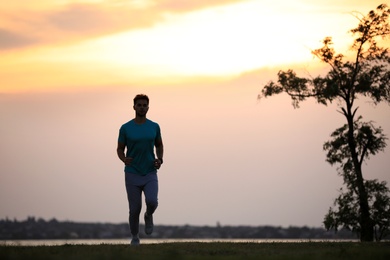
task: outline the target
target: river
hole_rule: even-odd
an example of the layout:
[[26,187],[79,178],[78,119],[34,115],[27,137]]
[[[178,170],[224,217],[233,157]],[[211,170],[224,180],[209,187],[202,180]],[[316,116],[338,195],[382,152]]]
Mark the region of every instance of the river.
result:
[[[168,243],[191,242],[200,242],[204,243],[217,242],[246,243],[291,243],[314,242],[358,242],[358,240],[340,240],[318,239],[150,239],[146,238],[141,240],[141,244],[155,244]],[[58,240],[4,240],[0,241],[1,246],[7,245],[8,246],[50,246],[73,245],[89,245],[112,244],[129,244],[131,240],[127,239],[80,239]]]

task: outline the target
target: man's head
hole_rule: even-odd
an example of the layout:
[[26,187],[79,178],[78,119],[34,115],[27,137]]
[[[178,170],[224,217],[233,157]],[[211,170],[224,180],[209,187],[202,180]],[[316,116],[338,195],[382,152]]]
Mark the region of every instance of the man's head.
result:
[[141,117],[145,117],[148,111],[149,107],[149,99],[147,95],[141,94],[137,94],[133,100],[134,104],[133,107],[136,113],[136,116]]
[[149,99],[147,95],[143,94],[139,94],[135,96],[133,100],[134,101],[134,105],[136,105],[137,101],[142,100],[146,100],[148,105],[149,103]]

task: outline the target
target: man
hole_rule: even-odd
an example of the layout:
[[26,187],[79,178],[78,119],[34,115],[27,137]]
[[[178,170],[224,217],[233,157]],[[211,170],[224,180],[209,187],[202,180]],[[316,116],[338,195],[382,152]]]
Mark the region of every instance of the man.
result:
[[[145,233],[149,235],[153,232],[153,216],[158,204],[158,184],[157,171],[163,163],[163,145],[160,128],[158,124],[146,118],[149,107],[149,99],[147,95],[140,94],[135,96],[133,103],[133,108],[135,111],[135,118],[122,125],[119,131],[117,154],[120,160],[124,163],[125,179],[127,195],[129,206],[129,219],[130,231],[132,236],[131,245],[139,245],[139,217],[141,212],[142,202],[142,192],[144,193],[146,206],[146,211],[144,215],[145,227]],[[156,152],[155,157],[154,148]]]

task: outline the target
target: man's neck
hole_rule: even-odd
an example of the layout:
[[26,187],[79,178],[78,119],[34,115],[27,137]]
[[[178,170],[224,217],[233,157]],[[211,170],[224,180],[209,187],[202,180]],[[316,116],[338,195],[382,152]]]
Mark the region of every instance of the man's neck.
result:
[[138,124],[142,124],[146,122],[146,117],[140,117],[136,116],[134,119],[134,121]]

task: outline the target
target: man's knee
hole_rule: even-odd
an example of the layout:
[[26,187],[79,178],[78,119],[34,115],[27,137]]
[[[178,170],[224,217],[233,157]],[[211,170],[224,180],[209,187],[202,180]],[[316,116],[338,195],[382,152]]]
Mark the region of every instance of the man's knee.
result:
[[157,199],[148,199],[147,201],[146,199],[146,204],[148,209],[152,209],[155,210],[157,208],[158,204],[158,203]]

